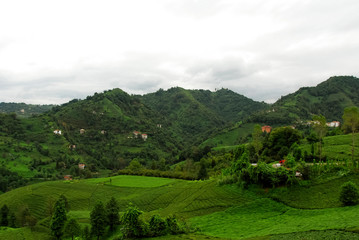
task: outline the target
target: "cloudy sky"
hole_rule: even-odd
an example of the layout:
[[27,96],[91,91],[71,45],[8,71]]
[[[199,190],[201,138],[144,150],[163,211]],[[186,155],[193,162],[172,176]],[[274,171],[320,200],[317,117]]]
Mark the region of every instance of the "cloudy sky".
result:
[[177,86],[189,89],[206,89],[213,90],[224,87],[259,101],[271,102],[304,86],[314,86],[334,75],[350,75],[359,76],[359,1],[355,0],[204,0],[107,0],[103,1],[81,0],[22,0],[0,1],[0,102],[53,103],[60,104],[75,98],[82,98],[107,89],[120,88],[129,93],[142,94]]

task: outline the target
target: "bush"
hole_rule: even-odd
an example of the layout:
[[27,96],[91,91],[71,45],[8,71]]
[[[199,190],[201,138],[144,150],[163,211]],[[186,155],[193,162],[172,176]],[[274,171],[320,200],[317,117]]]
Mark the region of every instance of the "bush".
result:
[[350,181],[345,183],[341,186],[340,199],[341,203],[342,202],[344,206],[350,206],[358,204],[359,196],[358,188],[356,184]]

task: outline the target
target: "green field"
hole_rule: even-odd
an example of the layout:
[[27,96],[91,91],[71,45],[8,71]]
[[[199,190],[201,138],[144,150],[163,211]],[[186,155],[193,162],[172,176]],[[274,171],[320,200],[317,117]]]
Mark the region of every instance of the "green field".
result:
[[343,229],[352,228],[358,226],[359,210],[359,206],[351,207],[334,208],[315,210],[305,210],[292,208],[269,199],[261,199],[243,206],[231,208],[225,211],[219,212],[204,216],[194,218],[190,221],[202,230],[202,233],[217,237],[232,238],[236,239],[278,234],[315,230],[338,229]]
[[[351,160],[352,141],[352,137],[351,133],[346,135],[329,136],[324,138],[323,149],[323,155],[327,156],[330,159],[346,160],[345,159]],[[359,134],[357,133],[353,136],[355,136],[355,156],[358,157],[359,155]],[[301,147],[303,151],[307,151],[307,153],[311,153],[311,145],[306,143],[302,145],[301,146]],[[316,150],[317,152],[317,147]]]
[[64,194],[69,201],[70,209],[68,216],[77,219],[82,226],[89,224],[89,216],[92,208],[97,201],[107,202],[110,197],[115,197],[120,205],[120,212],[124,211],[131,203],[143,211],[145,219],[154,214],[159,214],[164,217],[173,214],[186,221],[194,228],[198,228],[198,232],[175,236],[167,236],[154,239],[268,239],[318,239],[322,236],[328,236],[324,239],[355,239],[359,236],[355,232],[359,227],[359,206],[349,207],[341,207],[338,197],[339,186],[349,180],[359,183],[359,175],[338,176],[329,181],[321,182],[307,186],[284,187],[266,190],[251,187],[247,190],[241,189],[235,185],[218,186],[215,180],[193,181],[148,177],[123,175],[107,178],[67,181],[54,181],[44,182],[16,189],[0,195],[0,206],[5,203],[18,215],[19,209],[27,206],[32,214],[38,219],[38,224],[32,232],[29,228],[14,229],[8,228],[0,231],[0,239],[48,239],[49,231],[44,227],[48,221],[51,207],[60,194]]

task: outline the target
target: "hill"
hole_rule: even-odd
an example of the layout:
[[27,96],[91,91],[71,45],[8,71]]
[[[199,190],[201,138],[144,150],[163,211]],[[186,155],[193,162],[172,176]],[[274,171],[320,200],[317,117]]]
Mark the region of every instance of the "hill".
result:
[[167,117],[178,135],[182,137],[187,144],[191,145],[200,143],[207,139],[211,134],[220,132],[224,128],[232,125],[238,122],[243,121],[254,112],[267,108],[267,104],[254,101],[241,95],[227,89],[221,89],[215,92],[207,90],[187,90],[177,87],[165,91],[161,89],[155,93],[147,94],[142,97],[144,103],[152,109]]
[[270,109],[254,114],[250,119],[251,122],[255,122],[273,125],[280,124],[291,124],[306,120],[311,120],[313,115],[317,115],[321,114],[325,116],[328,121],[341,121],[344,109],[344,108],[350,106],[359,106],[359,94],[357,90],[359,86],[359,79],[352,76],[334,76],[314,87],[304,87],[293,93],[282,97],[270,107]]
[[32,116],[41,114],[50,110],[57,105],[39,105],[20,103],[9,103],[1,102],[0,105],[0,113],[7,113],[7,114],[11,113],[15,113],[17,116],[26,118]]

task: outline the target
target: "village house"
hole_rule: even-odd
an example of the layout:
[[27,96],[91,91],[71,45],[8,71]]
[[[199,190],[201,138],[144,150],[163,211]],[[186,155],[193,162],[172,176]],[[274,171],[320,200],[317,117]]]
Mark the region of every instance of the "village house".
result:
[[141,134],[139,131],[133,131],[133,133],[135,137],[136,139],[140,133]]
[[55,133],[53,134],[60,135],[62,134],[62,131],[57,129],[53,131]]
[[261,130],[262,128],[262,132],[270,133],[272,129],[272,127],[268,126],[262,126]]
[[72,175],[65,175],[64,178],[64,180],[72,180]]
[[339,127],[340,126],[340,122],[338,121],[334,121],[326,123],[327,126],[330,127]]
[[76,145],[69,145],[69,149],[73,150],[76,149]]
[[85,133],[85,129],[80,129],[80,134],[84,134]]
[[104,135],[106,132],[105,130],[102,130],[101,133],[102,134]]
[[80,170],[84,170],[84,169],[86,165],[82,163],[78,164],[78,166]]
[[143,140],[146,141],[148,137],[148,135],[147,134],[143,134],[141,135]]

